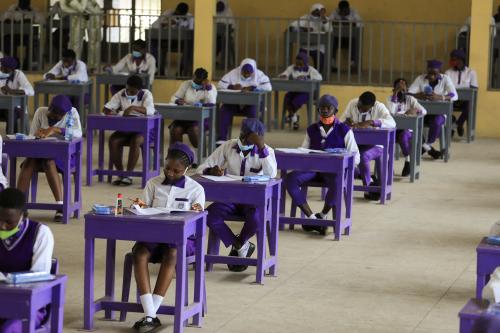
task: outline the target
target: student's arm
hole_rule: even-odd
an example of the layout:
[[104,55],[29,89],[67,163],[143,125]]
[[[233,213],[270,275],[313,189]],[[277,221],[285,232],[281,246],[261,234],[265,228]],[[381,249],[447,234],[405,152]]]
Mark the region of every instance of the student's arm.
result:
[[315,80],[322,81],[322,76],[318,71],[318,70],[312,67],[310,67],[310,78],[311,80]]
[[183,81],[174,95],[172,95],[170,102],[173,103],[181,105],[184,104],[184,100],[186,92],[190,83],[190,81]]
[[44,79],[54,79],[62,75],[62,61],[58,61],[45,75],[44,73]]
[[353,108],[355,108],[357,104],[357,101],[355,100],[351,100],[348,104],[346,108],[342,114],[340,115],[339,119],[341,122],[345,122],[346,124],[350,126],[350,125],[347,120],[350,119],[353,121],[354,121],[354,116],[352,113]]
[[458,94],[454,85],[449,76],[444,76],[445,92],[446,90],[445,100],[448,100],[453,102],[458,100]]
[[[120,61],[113,66],[112,65],[112,69],[113,73],[121,73],[124,69],[125,67],[128,67],[127,64],[128,57],[130,56],[128,53],[127,55],[123,57]],[[127,72],[128,72],[128,68],[127,68]]]
[[19,86],[19,90],[22,90],[24,95],[30,96],[34,96],[34,90],[31,84],[28,80],[26,76],[23,72],[19,71],[17,71],[17,78]]
[[395,128],[396,124],[394,119],[391,115],[389,111],[385,106],[383,103],[377,102],[376,101],[375,109],[375,113],[376,119],[372,121],[372,126],[376,127],[385,128]]
[[258,89],[262,91],[272,91],[272,88],[270,80],[268,76],[263,73],[262,73],[259,83]]
[[477,75],[476,71],[471,69],[470,72],[471,79],[470,80],[470,88],[478,88],[478,84]]
[[259,160],[261,161],[263,174],[272,177],[270,178],[275,178],[277,174],[277,164],[274,152],[274,150],[270,147],[266,145],[265,144],[264,148],[258,150]]
[[33,254],[31,266],[30,270],[36,272],[43,272],[50,273],[54,246],[54,239],[52,233],[48,227],[44,225],[40,225],[38,230],[33,248]]
[[143,106],[145,110],[145,114],[149,116],[151,116],[155,114],[155,110],[153,96],[151,92],[147,91],[145,94],[143,102]]
[[121,91],[119,91],[119,92],[112,96],[111,100],[104,105],[103,109],[103,113],[108,114],[112,112],[116,112],[120,110],[121,110],[121,101],[120,97]]
[[289,77],[293,72],[294,65],[292,65],[288,66],[280,75],[279,73],[279,77]]
[[78,80],[82,82],[86,82],[88,81],[88,77],[86,65],[81,61],[78,61],[76,65],[77,71],[73,74],[67,76],[67,80],[71,81],[75,81]]
[[143,202],[149,207],[151,207],[153,203],[154,199],[154,191],[155,183],[151,180],[149,180],[146,184],[146,185],[143,191]]
[[426,109],[421,105],[417,99],[412,96],[408,96],[410,97],[410,109],[413,110],[417,110],[417,113],[419,113],[423,115],[426,115],[427,113]]
[[36,110],[32,121],[31,124],[29,135],[31,136],[35,136],[42,125],[42,117],[44,116],[42,113],[42,108],[40,108]]
[[151,54],[147,54],[150,56],[146,56],[146,58],[148,69],[149,81],[149,83],[151,86],[155,78],[156,68],[156,60]]
[[206,199],[205,198],[205,194],[204,190],[202,186],[198,184],[197,188],[194,195],[193,201],[193,205],[199,204],[202,208],[204,208]]
[[211,87],[211,89],[206,91],[205,95],[206,95],[204,102],[204,104],[211,104],[215,105],[217,100],[217,91],[216,86],[210,83]]
[[224,90],[230,89],[229,88],[229,86],[232,85],[231,79],[231,75],[234,70],[234,69],[227,73],[226,73],[218,83],[218,88]]
[[421,83],[420,76],[414,80],[408,89],[408,92],[411,94],[418,94],[422,92],[421,89],[420,85]]
[[302,143],[301,147],[304,148],[309,149],[310,147],[310,138],[307,132]]
[[352,130],[349,130],[347,134],[345,135],[344,140],[344,141],[347,151],[355,154],[354,158],[354,162],[355,166],[359,164],[360,160],[359,148],[355,140],[355,138]]
[[222,167],[225,163],[226,160],[224,152],[226,148],[226,146],[232,144],[232,141],[226,141],[226,143],[225,143],[220,146],[207,158],[203,164],[198,167],[197,172],[199,174],[209,174],[210,169],[217,167],[222,168]]

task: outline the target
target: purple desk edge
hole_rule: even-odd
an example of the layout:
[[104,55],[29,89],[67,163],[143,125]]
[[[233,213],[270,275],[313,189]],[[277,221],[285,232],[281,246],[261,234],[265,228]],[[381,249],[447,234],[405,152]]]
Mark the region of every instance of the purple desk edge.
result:
[[[301,171],[306,171],[327,172],[336,174],[342,181],[336,181],[336,214],[334,220],[316,220],[304,218],[289,217],[285,217],[286,189],[284,185],[282,188],[280,214],[280,229],[283,230],[284,224],[298,224],[324,226],[326,225],[334,227],[334,240],[340,240],[341,230],[345,235],[349,235],[352,224],[351,214],[352,210],[353,181],[354,161],[354,154],[339,155],[327,154],[303,154],[287,153],[276,150],[275,154],[277,159],[278,167],[281,171],[281,178],[285,183],[288,170]],[[345,214],[342,214],[342,201],[343,197],[345,205]]]
[[500,246],[488,244],[485,236],[478,245],[476,249],[477,255],[477,267],[476,271],[477,275],[476,284],[476,299],[482,299],[482,291],[485,286],[488,282],[490,278],[490,276],[496,268],[500,266]]
[[[102,183],[104,175],[111,176],[124,176],[141,177],[141,183],[143,189],[148,180],[153,177],[158,176],[160,172],[159,157],[160,138],[159,131],[162,117],[157,115],[142,117],[126,117],[98,115],[94,114],[87,116],[87,186],[92,186],[92,179],[94,175],[98,175],[98,181]],[[142,149],[143,168],[142,171],[123,171],[104,169],[104,132],[107,130],[141,133],[144,137],[144,146],[148,149]],[[99,130],[98,168],[93,170],[93,157],[92,153],[93,139],[93,130]],[[158,157],[155,161],[155,165],[153,165],[153,170],[150,170],[150,131],[156,128],[158,129],[155,139],[154,145],[155,153]]]
[[[263,284],[264,272],[269,269],[269,275],[276,276],[277,271],[278,245],[279,211],[279,206],[281,191],[281,179],[272,179],[268,182],[264,183],[244,183],[240,181],[228,182],[215,182],[198,175],[193,178],[204,187],[206,200],[214,202],[225,202],[252,205],[259,208],[261,225],[260,228],[261,232],[257,233],[257,259],[251,258],[242,258],[219,255],[211,255],[207,254],[205,260],[207,264],[219,263],[220,264],[235,264],[252,266],[256,266],[256,283]],[[269,257],[266,257],[266,233],[269,233],[268,237]],[[266,220],[270,221],[268,230]]]
[[[181,214],[146,216],[127,215],[119,216],[106,216],[91,214],[85,214],[85,254],[84,287],[84,330],[93,330],[93,319],[95,312],[106,310],[106,318],[113,319],[113,311],[143,312],[142,304],[115,301],[114,293],[115,285],[115,266],[116,240],[150,242],[175,244],[177,248],[177,254],[175,294],[175,306],[161,306],[157,314],[165,314],[174,315],[174,333],[183,332],[185,321],[192,317],[194,325],[202,326],[202,316],[204,284],[204,244],[206,225],[206,212]],[[106,273],[105,296],[96,300],[94,298],[94,270],[95,242],[98,238],[107,240],[106,257]],[[187,305],[185,294],[186,246],[187,238],[196,234],[194,303]],[[143,233],[146,228],[150,233]]]
[[49,320],[51,333],[63,333],[63,327],[64,304],[65,288],[67,280],[67,275],[57,275],[56,279],[50,281],[26,284],[11,285],[0,283],[0,318],[11,319],[23,319],[23,332],[35,333],[35,317],[39,309],[44,307],[49,304],[51,305],[50,316]]
[[[46,158],[54,159],[58,158],[65,161],[62,172],[63,180],[63,204],[51,203],[41,203],[31,202],[27,203],[27,209],[54,210],[63,209],[63,223],[68,223],[70,214],[74,214],[75,218],[79,218],[80,212],[82,206],[81,197],[81,162],[82,142],[82,138],[76,138],[69,142],[62,140],[53,141],[51,140],[13,140],[6,138],[4,142],[4,153],[8,154],[10,162],[9,169],[10,174],[9,179],[10,184],[16,184],[16,171],[17,157]],[[75,193],[73,203],[71,200],[71,166],[70,161],[72,153],[76,153],[75,180]]]
[[460,328],[459,333],[472,333],[472,330],[476,321],[487,314],[486,311],[489,305],[489,302],[485,300],[470,299],[466,304],[460,311],[458,315],[460,322]]

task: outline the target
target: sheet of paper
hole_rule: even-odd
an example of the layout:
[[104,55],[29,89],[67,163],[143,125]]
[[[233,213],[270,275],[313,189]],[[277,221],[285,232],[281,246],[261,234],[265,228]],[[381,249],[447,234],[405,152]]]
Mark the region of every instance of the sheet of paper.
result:
[[0,281],[5,281],[6,279],[5,275],[1,272],[0,273]]
[[206,175],[202,175],[202,177],[203,177],[210,180],[218,182],[224,182],[235,181],[238,179],[233,178],[230,176],[216,176]]
[[219,89],[218,92],[222,92],[237,93],[242,92],[242,90],[238,90],[224,89]]
[[274,150],[280,151],[286,153],[294,153],[299,154],[297,153],[302,153],[304,152],[297,148],[277,148]]
[[52,83],[56,83],[69,82],[66,80],[58,79],[55,79],[51,80],[46,80],[47,82]]
[[[24,140],[33,140],[37,138],[34,136],[25,135],[24,138]],[[14,140],[16,139],[16,135],[14,134],[10,134],[6,136],[9,137],[7,138]]]
[[226,177],[229,177],[235,180],[242,181],[243,177],[244,176],[232,175],[226,175]]
[[145,208],[141,208],[137,205],[133,205],[134,209],[130,209],[131,212],[137,215],[144,215],[142,216],[155,215],[166,214],[180,212],[186,212],[187,210],[180,209],[166,208],[151,208],[153,207]]
[[328,152],[320,150],[309,149],[301,147],[299,147],[298,150],[303,153],[313,153],[328,154]]

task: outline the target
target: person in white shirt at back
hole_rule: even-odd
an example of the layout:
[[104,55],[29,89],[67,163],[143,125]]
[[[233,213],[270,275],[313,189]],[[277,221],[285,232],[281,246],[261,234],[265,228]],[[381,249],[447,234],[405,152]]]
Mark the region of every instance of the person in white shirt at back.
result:
[[[110,116],[137,117],[154,115],[155,111],[153,97],[150,91],[142,88],[143,81],[139,76],[133,75],[127,79],[126,87],[115,94],[108,103],[104,104],[103,113]],[[144,143],[145,139],[142,134],[134,132],[124,132],[116,131],[109,137],[109,144],[110,158],[116,170],[123,171],[124,167],[122,162],[123,146],[129,145],[129,153],[126,171],[133,171],[139,158],[141,149]],[[127,186],[132,184],[132,179],[129,177],[123,177],[119,176],[112,184],[118,186]],[[153,139],[153,132],[151,132],[149,137]],[[149,147],[144,147],[144,149],[149,149]]]
[[[466,55],[464,51],[460,49],[455,49],[450,54],[450,68],[445,73],[451,80],[457,89],[460,88],[478,88],[477,72],[466,65]],[[464,134],[464,124],[467,120],[469,109],[469,101],[458,101],[454,102],[454,108],[462,111],[457,121],[456,119],[457,133],[461,138]]]

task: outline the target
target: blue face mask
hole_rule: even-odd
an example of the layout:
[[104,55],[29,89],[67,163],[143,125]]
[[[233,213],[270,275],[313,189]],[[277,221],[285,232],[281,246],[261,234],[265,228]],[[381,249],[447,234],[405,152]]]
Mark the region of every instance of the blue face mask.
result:
[[253,149],[254,147],[253,143],[252,145],[243,145],[243,142],[242,144],[241,139],[238,139],[238,146],[241,151],[248,151]]
[[193,89],[197,90],[201,90],[203,87],[203,85],[195,83],[196,82],[192,81],[191,85]]
[[10,77],[10,74],[8,73],[0,72],[0,79],[6,79]]
[[253,78],[250,76],[246,78],[242,75],[240,75],[240,80],[243,82],[247,82],[251,80]]
[[133,95],[133,96],[128,95],[125,91],[125,97],[128,99],[129,103],[133,103],[137,97],[138,96]]
[[132,51],[132,56],[135,58],[141,58],[142,56],[142,52],[138,51]]

